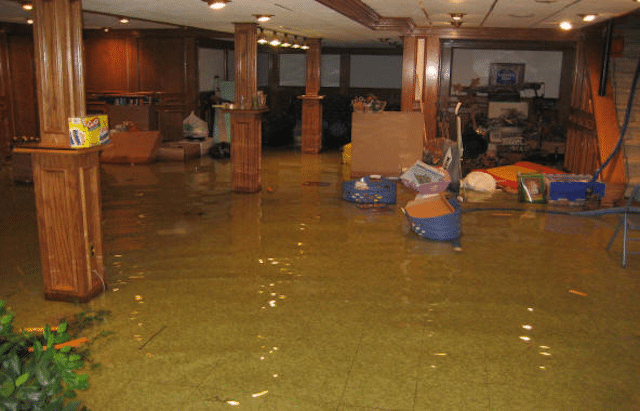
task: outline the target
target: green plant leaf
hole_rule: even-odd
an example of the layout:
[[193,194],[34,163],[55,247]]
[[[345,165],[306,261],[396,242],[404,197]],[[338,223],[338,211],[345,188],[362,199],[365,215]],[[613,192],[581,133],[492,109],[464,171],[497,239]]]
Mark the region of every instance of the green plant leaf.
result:
[[49,325],[45,325],[43,332],[43,336],[46,341],[48,342],[50,338],[51,334],[51,329]]
[[40,355],[43,351],[42,344],[37,340],[36,339],[33,345],[33,348],[36,355],[36,356]]
[[50,404],[44,408],[43,407],[43,411],[58,411],[62,409],[64,399],[62,398],[64,397],[58,397],[53,400],[52,400]]
[[10,398],[11,399],[3,400],[0,404],[1,404],[5,407],[7,411],[18,411],[19,409],[20,404],[19,403],[16,399]]
[[70,346],[66,346],[62,347],[59,351],[63,353],[69,353],[71,351],[72,347]]
[[0,355],[4,355],[6,352],[10,350],[13,345],[13,344],[9,342],[6,342],[1,345],[0,346]]
[[3,363],[6,367],[12,374],[13,378],[16,378],[21,375],[21,371],[20,362],[19,358],[15,352],[11,352],[8,356],[8,357]]
[[0,394],[3,398],[7,398],[14,392],[15,388],[14,382],[9,378],[7,376],[7,379],[0,386]]
[[64,408],[60,411],[76,411],[79,407],[81,405],[81,401],[77,400],[76,401],[72,401],[65,405]]
[[58,334],[62,334],[62,333],[66,332],[67,328],[67,323],[65,322],[63,322],[59,324],[57,332]]
[[25,383],[25,382],[29,379],[30,375],[28,372],[19,376],[15,381],[15,386],[18,387]]
[[4,314],[0,319],[0,323],[4,325],[11,323],[11,322],[13,318],[12,314]]
[[47,366],[47,362],[45,358],[37,364],[35,371],[35,376],[38,381],[42,386],[46,386],[52,383],[54,379],[50,371]]

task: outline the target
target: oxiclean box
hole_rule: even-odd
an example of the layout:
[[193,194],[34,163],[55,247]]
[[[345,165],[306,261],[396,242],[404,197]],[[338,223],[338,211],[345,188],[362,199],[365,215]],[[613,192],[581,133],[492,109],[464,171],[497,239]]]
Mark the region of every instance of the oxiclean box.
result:
[[85,148],[105,144],[109,142],[109,136],[108,115],[96,115],[94,116],[90,116],[69,118],[69,139],[70,147],[75,148]]

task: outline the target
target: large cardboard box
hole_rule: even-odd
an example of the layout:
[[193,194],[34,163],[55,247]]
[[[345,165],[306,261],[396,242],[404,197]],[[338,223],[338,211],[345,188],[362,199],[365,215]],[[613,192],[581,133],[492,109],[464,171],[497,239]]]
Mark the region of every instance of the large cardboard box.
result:
[[415,164],[416,160],[422,160],[423,150],[424,116],[419,112],[394,112],[360,113],[354,112],[352,119],[352,146],[351,173],[352,177],[360,177],[373,174],[387,176],[398,176]]
[[155,161],[161,138],[159,131],[117,132],[119,131],[113,131],[110,136],[111,142],[100,154],[100,161],[104,163],[115,163],[134,164],[147,163]]

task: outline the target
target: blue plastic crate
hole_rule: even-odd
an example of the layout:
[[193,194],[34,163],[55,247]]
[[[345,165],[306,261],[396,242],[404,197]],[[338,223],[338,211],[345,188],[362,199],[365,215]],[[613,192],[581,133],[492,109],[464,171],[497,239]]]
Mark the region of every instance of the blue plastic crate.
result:
[[[347,201],[365,204],[395,204],[397,188],[395,182],[389,179],[382,177],[379,179],[372,179],[369,177],[364,177],[360,179],[347,181],[343,182],[342,198]],[[361,186],[366,184],[366,189],[355,188]]]
[[594,194],[602,198],[605,194],[605,184],[601,182],[597,182],[591,183],[592,175],[560,174],[545,174],[546,183],[548,192],[547,195],[547,201],[550,203],[563,203],[579,205],[584,204],[586,197],[586,191],[590,186]]

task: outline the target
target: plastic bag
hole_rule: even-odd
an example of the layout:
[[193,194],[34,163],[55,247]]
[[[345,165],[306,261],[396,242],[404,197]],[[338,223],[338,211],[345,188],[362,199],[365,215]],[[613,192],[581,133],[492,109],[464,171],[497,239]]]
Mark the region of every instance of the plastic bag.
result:
[[490,175],[490,174],[478,171],[473,171],[468,174],[464,179],[462,184],[465,189],[481,192],[494,192],[497,188],[497,183],[493,176]]
[[192,111],[189,116],[183,120],[183,136],[187,137],[204,138],[209,135],[209,130],[208,123],[200,118]]

